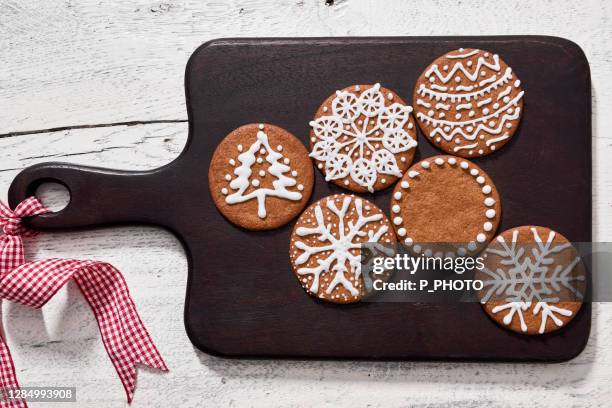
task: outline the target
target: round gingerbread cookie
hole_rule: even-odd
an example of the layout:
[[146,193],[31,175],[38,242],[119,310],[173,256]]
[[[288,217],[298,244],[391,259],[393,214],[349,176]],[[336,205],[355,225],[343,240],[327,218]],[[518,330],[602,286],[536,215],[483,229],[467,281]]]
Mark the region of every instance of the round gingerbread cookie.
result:
[[414,109],[419,124],[424,134],[435,146],[448,153],[468,158],[485,156],[497,150],[509,141],[518,127],[522,113],[524,92],[521,87],[521,82],[511,68],[496,54],[481,50],[461,48],[450,52],[438,58],[421,74],[416,83],[414,91]]
[[492,241],[482,254],[484,258],[484,268],[476,272],[475,279],[483,281],[483,289],[478,292],[484,311],[495,321],[504,327],[515,332],[526,334],[543,334],[557,330],[569,323],[576,315],[581,306],[586,289],[586,272],[578,252],[564,236],[545,227],[533,226],[521,226],[505,231]]
[[323,300],[335,303],[349,303],[356,302],[372,292],[373,282],[382,278],[372,273],[363,273],[362,266],[362,244],[369,243],[382,244],[366,246],[371,256],[385,255],[392,256],[396,240],[390,222],[381,210],[372,203],[362,198],[344,194],[340,194],[322,198],[305,210],[298,220],[291,235],[289,253],[294,272],[299,282],[308,294]]
[[498,192],[490,177],[480,168],[468,160],[453,156],[442,155],[430,157],[412,166],[396,186],[391,199],[391,218],[399,240],[414,253],[424,253],[429,256],[448,244],[450,251],[460,256],[477,253],[481,249],[492,239],[500,221],[501,205]]
[[331,181],[337,185],[356,192],[373,192],[388,187],[399,179],[412,162],[417,143],[414,120],[410,114],[413,110],[398,95],[378,84],[372,85],[354,85],[338,91],[325,100],[316,113],[314,120],[310,122],[311,128],[311,156],[325,176],[326,181]]
[[214,152],[209,169],[208,177],[210,191],[217,209],[232,223],[250,230],[264,230],[276,228],[285,224],[298,215],[306,205],[312,192],[314,180],[313,168],[306,149],[300,141],[285,129],[269,124],[247,124],[236,129],[223,139]]

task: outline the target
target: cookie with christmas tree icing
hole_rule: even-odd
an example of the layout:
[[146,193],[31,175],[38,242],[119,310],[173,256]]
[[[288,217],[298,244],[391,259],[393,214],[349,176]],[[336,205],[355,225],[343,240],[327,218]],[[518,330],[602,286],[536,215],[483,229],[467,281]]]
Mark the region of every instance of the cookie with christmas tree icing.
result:
[[301,212],[308,202],[314,183],[314,172],[306,149],[298,139],[286,130],[270,124],[247,124],[236,129],[223,139],[214,152],[208,174],[210,191],[217,209],[232,223],[251,230],[265,230],[279,227],[287,223]]
[[586,290],[586,272],[578,252],[564,236],[546,227],[532,226],[521,226],[505,231],[493,240],[481,255],[484,259],[484,268],[476,272],[475,279],[483,281],[483,289],[478,292],[484,311],[495,321],[503,327],[518,333],[534,335],[547,333],[558,330],[568,324],[576,315],[581,307]]
[[412,166],[395,187],[390,204],[391,220],[399,240],[413,253],[431,256],[442,249],[460,256],[477,253],[492,239],[499,224],[501,213],[501,204],[498,192],[491,178],[479,167],[468,160],[455,156],[441,155],[427,158]]
[[[362,198],[344,194],[326,196],[310,206],[299,218],[291,235],[289,253],[294,273],[306,292],[317,298],[334,303],[350,303],[358,301],[372,292],[374,281],[378,279],[387,280],[390,273],[374,274],[372,270],[367,268],[367,258],[393,255],[396,239],[389,221],[382,211],[372,203]],[[368,242],[367,249],[361,246]]]
[[410,114],[413,110],[397,94],[377,83],[373,85],[354,85],[335,92],[319,108],[310,124],[311,128],[310,141],[311,156],[327,180],[355,192],[372,192],[386,188],[393,184],[411,164],[417,143],[414,119]]
[[462,48],[450,52],[436,59],[418,78],[414,90],[413,100],[416,118],[426,138],[437,147],[450,154],[471,158],[484,156],[499,150],[516,132],[522,115],[524,92],[516,73],[496,54],[478,49]]

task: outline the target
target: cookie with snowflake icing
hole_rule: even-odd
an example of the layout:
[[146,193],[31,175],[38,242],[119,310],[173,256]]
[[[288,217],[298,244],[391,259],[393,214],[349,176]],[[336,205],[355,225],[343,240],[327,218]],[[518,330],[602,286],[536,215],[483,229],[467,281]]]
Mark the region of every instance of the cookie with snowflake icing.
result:
[[431,255],[442,249],[460,256],[477,253],[492,239],[498,226],[501,214],[501,204],[498,192],[491,178],[479,167],[468,160],[454,156],[443,155],[430,157],[413,165],[395,187],[391,200],[391,220],[399,240],[413,253]]
[[[368,257],[393,256],[396,240],[390,222],[379,208],[365,199],[351,195],[341,194],[325,197],[310,206],[299,218],[291,235],[289,252],[293,270],[299,282],[307,293],[323,300],[335,303],[350,303],[358,301],[373,291],[373,282],[377,279],[387,279],[388,275],[383,277],[373,274],[371,270],[365,270],[364,251],[369,251]],[[367,249],[361,246],[368,242]]]
[[276,228],[287,223],[301,212],[308,202],[314,183],[314,172],[306,148],[294,135],[279,127],[268,124],[249,124],[237,128],[223,139],[214,152],[209,169],[208,178],[211,195],[218,210],[232,223],[251,230],[264,230]]
[[521,82],[511,68],[496,54],[482,50],[461,48],[450,52],[436,59],[418,78],[414,90],[413,100],[416,118],[426,138],[437,147],[448,153],[468,158],[485,156],[498,150],[509,141],[518,128],[522,113],[524,92],[521,86]]
[[543,334],[557,330],[566,325],[574,318],[581,307],[586,290],[586,272],[578,252],[564,236],[546,227],[532,226],[522,226],[505,231],[493,240],[482,254],[484,258],[484,268],[476,273],[475,278],[483,281],[483,289],[478,292],[483,308],[492,319],[504,327],[517,333],[530,334]]
[[391,186],[411,164],[417,143],[414,120],[411,115],[412,109],[396,93],[377,84],[373,85],[354,85],[338,91],[323,102],[310,124],[311,156],[327,180],[355,192],[372,192]]

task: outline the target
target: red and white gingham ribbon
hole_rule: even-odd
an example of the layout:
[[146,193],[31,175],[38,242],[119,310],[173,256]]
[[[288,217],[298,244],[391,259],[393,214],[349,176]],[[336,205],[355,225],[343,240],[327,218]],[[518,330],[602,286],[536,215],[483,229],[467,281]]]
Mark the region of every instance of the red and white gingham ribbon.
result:
[[[106,350],[124,386],[127,396],[128,402],[132,402],[136,381],[136,364],[142,364],[164,371],[168,370],[159,352],[152,341],[137,312],[122,274],[110,264],[91,260],[50,259],[25,263],[22,237],[34,235],[33,231],[27,229],[21,223],[22,218],[41,214],[47,211],[35,197],[31,197],[18,205],[13,211],[0,201],[0,225],[5,235],[0,234],[0,300],[5,299],[36,308],[44,306],[70,279],[74,279],[92,309],[98,324]],[[14,364],[7,346],[0,332],[0,390],[19,389]],[[20,408],[27,407],[24,400],[4,401],[0,397],[0,407]]]

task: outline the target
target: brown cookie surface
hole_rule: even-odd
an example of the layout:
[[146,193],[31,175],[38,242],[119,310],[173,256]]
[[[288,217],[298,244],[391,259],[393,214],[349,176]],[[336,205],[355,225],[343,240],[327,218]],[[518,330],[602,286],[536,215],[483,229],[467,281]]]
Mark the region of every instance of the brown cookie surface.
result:
[[501,214],[501,205],[498,192],[490,177],[480,168],[468,160],[453,156],[442,155],[430,157],[412,166],[396,186],[391,199],[391,220],[400,241],[413,252],[429,254],[438,250],[441,246],[432,244],[448,243],[451,251],[459,255],[478,252],[492,239],[498,226]]
[[398,95],[378,84],[372,85],[354,85],[338,91],[325,100],[316,113],[311,125],[311,156],[327,181],[331,181],[339,186],[356,192],[377,191],[388,187],[399,179],[412,162],[417,143],[414,120],[410,114],[413,110]]
[[468,158],[485,156],[496,151],[509,141],[518,127],[522,113],[524,92],[521,87],[521,82],[511,68],[496,54],[481,50],[468,48],[461,48],[450,52],[436,59],[418,78],[414,90],[413,100],[416,118],[426,138],[437,147],[448,153]]
[[533,226],[521,226],[505,231],[492,241],[483,253],[485,267],[475,273],[475,278],[484,281],[483,289],[478,292],[484,311],[495,321],[502,326],[514,332],[533,335],[551,332],[559,329],[569,323],[580,309],[586,289],[586,272],[578,253],[569,241],[562,235],[545,227]]
[[280,227],[298,215],[306,205],[312,192],[314,180],[314,171],[306,149],[298,139],[286,130],[270,124],[247,124],[236,129],[223,139],[214,152],[209,169],[208,177],[210,191],[217,209],[232,223],[250,230],[265,230]]
[[396,239],[389,221],[382,211],[372,203],[362,198],[344,194],[325,197],[313,204],[302,213],[295,226],[291,237],[289,252],[293,270],[299,282],[307,293],[323,300],[335,303],[352,303],[360,300],[372,291],[373,281],[378,278],[370,273],[363,273],[361,266],[362,244],[369,242],[383,244],[385,248],[379,248],[380,252],[388,256],[388,250],[395,245]]

